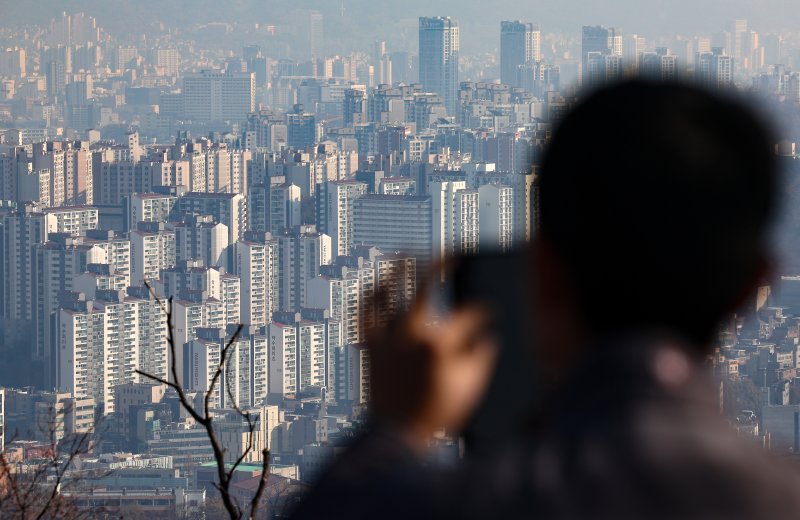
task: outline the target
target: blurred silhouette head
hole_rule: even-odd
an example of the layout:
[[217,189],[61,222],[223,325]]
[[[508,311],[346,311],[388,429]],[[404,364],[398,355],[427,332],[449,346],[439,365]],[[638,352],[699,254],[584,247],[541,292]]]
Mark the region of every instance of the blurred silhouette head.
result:
[[542,165],[539,180],[539,239],[551,252],[569,282],[578,317],[587,334],[593,337],[656,329],[676,333],[700,345],[706,344],[722,318],[742,303],[765,270],[767,254],[767,229],[775,200],[776,168],[772,135],[767,126],[744,104],[687,85],[634,81],[620,84],[594,93],[567,115],[557,128]]

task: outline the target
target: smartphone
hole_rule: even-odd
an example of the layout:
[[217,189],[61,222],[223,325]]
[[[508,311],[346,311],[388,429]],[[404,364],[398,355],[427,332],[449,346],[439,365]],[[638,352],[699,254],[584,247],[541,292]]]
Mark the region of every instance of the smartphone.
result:
[[444,307],[453,309],[465,304],[480,304],[490,312],[489,331],[497,340],[500,349],[493,378],[484,399],[464,432],[466,452],[478,453],[496,447],[498,442],[524,435],[537,404],[537,386],[534,333],[535,323],[531,298],[531,255],[526,249],[508,253],[490,253],[459,257],[447,263],[444,271],[440,301]]

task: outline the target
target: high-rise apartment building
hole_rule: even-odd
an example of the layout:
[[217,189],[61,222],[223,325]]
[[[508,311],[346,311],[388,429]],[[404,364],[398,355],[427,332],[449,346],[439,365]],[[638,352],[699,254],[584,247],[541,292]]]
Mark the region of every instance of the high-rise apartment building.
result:
[[508,186],[492,184],[485,184],[478,189],[480,205],[479,213],[480,243],[481,250],[485,252],[498,252],[505,253],[512,249],[514,242],[514,214],[513,210],[514,198],[514,190]]
[[[268,395],[268,349],[267,336],[258,333],[256,327],[244,327],[234,342],[232,335],[236,328],[226,329],[197,328],[197,338],[183,345],[183,358],[185,362],[182,368],[184,385],[189,391],[208,392],[213,378],[221,363],[223,367],[222,374],[214,387],[211,399],[212,407],[229,408],[235,406],[245,409],[263,404]],[[230,344],[225,360],[221,359],[223,351]]]
[[98,229],[99,219],[99,212],[96,207],[88,206],[75,206],[71,207],[51,208],[43,210],[44,219],[47,233],[66,233],[74,236],[78,236],[86,231]]
[[224,324],[238,324],[240,320],[241,296],[241,284],[238,276],[228,273],[218,267],[207,267],[200,260],[180,261],[175,267],[161,270],[159,279],[155,286],[157,294],[164,298],[184,298],[187,294],[196,295],[202,298],[214,299],[221,302],[221,317]]
[[269,151],[279,151],[288,145],[288,131],[286,118],[281,114],[265,111],[248,115],[244,131],[245,149],[252,150],[259,148],[263,148]]
[[302,224],[302,197],[301,188],[294,184],[283,184],[276,186],[271,186],[269,190],[269,220],[268,231],[275,235],[282,233],[287,229],[291,229]]
[[83,205],[90,205],[94,202],[93,171],[92,155],[89,151],[87,142],[48,142],[34,144],[31,154],[19,159],[27,164],[18,165],[15,173],[18,177],[16,183],[18,193],[10,194],[13,200],[40,202],[44,207],[53,207]]
[[348,127],[357,124],[366,123],[368,118],[368,108],[366,87],[362,85],[355,85],[345,91],[343,106],[343,124]]
[[519,21],[502,21],[501,26],[501,36],[500,51],[501,83],[514,87],[521,87],[519,68],[530,61],[537,62],[541,61],[541,31],[532,24]]
[[494,163],[497,171],[526,174],[531,171],[532,157],[532,147],[530,138],[523,135],[519,132],[496,132],[486,137],[482,144],[483,161]]
[[317,11],[311,11],[309,14],[309,49],[312,57],[320,57],[325,54],[324,43],[324,19],[323,14]]
[[[327,374],[328,360],[327,356],[328,342],[325,324],[317,323],[304,320],[296,321],[297,336],[298,380],[298,392],[313,388],[323,388],[327,386]],[[330,347],[334,348],[342,343],[339,341]]]
[[34,171],[48,170],[51,174],[50,183],[50,199],[52,207],[62,206],[91,205],[94,199],[93,174],[93,163],[92,154],[88,148],[88,142],[56,142],[50,141],[34,145],[30,160]]
[[229,270],[229,262],[230,246],[228,229],[225,224],[215,222],[212,217],[204,215],[188,215],[186,220],[174,227],[175,237],[175,247],[176,261],[196,259],[201,259],[204,266],[218,266]]
[[273,321],[266,327],[269,344],[269,394],[282,398],[295,395],[298,390],[297,357],[297,332],[293,323],[282,323]]
[[61,61],[57,61],[50,59],[45,62],[46,91],[49,99],[54,100],[63,95],[66,83],[66,69],[65,64]]
[[375,319],[378,326],[385,326],[389,320],[398,315],[398,313],[407,311],[414,301],[416,295],[417,281],[417,259],[406,253],[392,253],[378,255],[374,259],[376,289],[387,296],[377,306]]
[[[174,330],[173,335],[176,346],[182,345],[197,338],[197,331],[204,328],[219,329],[226,329],[224,303],[219,299],[209,295],[207,291],[185,290],[172,301],[172,314]],[[184,366],[183,350],[179,347],[176,350],[176,365],[179,369],[179,378],[183,372],[180,368]]]
[[321,266],[330,264],[332,260],[331,238],[327,235],[315,231],[313,226],[302,226],[291,231],[286,231],[277,237],[278,244],[279,280],[279,308],[282,311],[296,312],[306,306],[306,283],[319,275]]
[[94,199],[97,204],[106,205],[120,205],[124,203],[124,199],[136,193],[151,193],[155,184],[154,180],[158,178],[153,174],[154,170],[160,170],[162,163],[154,163],[145,161],[135,162],[126,160],[120,161],[103,161],[98,164],[93,181]]
[[94,299],[98,290],[104,290],[125,291],[129,284],[128,277],[113,269],[110,264],[105,263],[101,264],[87,264],[85,272],[75,277],[72,282],[73,290],[84,294],[87,299]]
[[125,236],[116,237],[112,231],[86,231],[86,236],[75,237],[65,233],[50,233],[48,242],[35,246],[35,268],[33,272],[33,279],[31,299],[35,304],[33,318],[37,352],[41,352],[45,363],[45,382],[50,383],[55,380],[56,363],[55,344],[50,320],[59,307],[62,293],[74,290],[74,283],[77,277],[89,270],[91,264],[104,264],[121,277],[126,286],[129,282],[130,250],[130,243]]
[[[24,201],[24,199],[20,199],[18,191],[18,177],[27,173],[30,167],[29,166],[28,155],[26,147],[19,145],[9,145],[7,136],[7,142],[0,151],[0,196],[4,200],[11,200]],[[21,135],[17,133],[17,140],[21,141]]]
[[[584,26],[582,29],[582,62],[581,60],[582,81],[585,86],[586,80],[590,73],[590,66],[597,74],[596,70],[600,63],[605,61],[602,56],[616,56],[621,57],[623,54],[622,35],[613,28],[608,28],[601,26]],[[589,56],[593,53],[598,53],[601,57],[593,56]]]
[[[26,205],[18,211],[2,217],[2,239],[0,243],[2,263],[0,270],[0,284],[3,292],[1,302],[3,319],[16,323],[20,327],[32,325],[35,304],[30,297],[33,292],[35,245],[44,243],[47,237],[47,231],[44,215],[36,211],[36,206]],[[34,354],[40,358],[44,354],[40,352]]]
[[336,400],[342,403],[348,403],[354,406],[363,406],[367,404],[370,392],[370,376],[368,352],[366,345],[362,344],[346,344],[336,349],[336,367],[337,371],[336,384]]
[[127,209],[127,224],[125,227],[130,230],[135,229],[137,224],[142,221],[151,222],[163,222],[167,221],[176,203],[177,197],[170,195],[154,193],[135,193],[126,201]]
[[431,182],[427,188],[432,201],[432,251],[434,260],[448,258],[458,255],[464,255],[477,254],[479,247],[479,211],[478,194],[476,190],[467,189],[466,181]]
[[168,372],[167,320],[159,302],[147,295],[146,291],[135,291],[131,294],[114,291],[98,291],[94,300],[87,300],[77,293],[67,293],[56,316],[55,322],[56,386],[60,391],[72,393],[75,397],[90,397],[104,404],[104,414],[114,412],[115,395],[114,391],[121,384],[139,382],[142,377],[136,371],[140,369],[159,377],[166,377]]
[[343,339],[344,343],[356,343],[364,340],[363,335],[374,323],[374,309],[372,302],[375,289],[375,267],[371,260],[354,258],[356,264],[326,266],[322,274],[307,283],[307,304],[309,308],[326,309],[330,314],[331,318],[341,323]]
[[243,323],[255,326],[263,326],[271,321],[273,312],[278,309],[279,280],[278,243],[262,234],[258,236],[250,233],[245,239],[238,242],[235,247],[235,271],[241,280],[241,318]]
[[15,77],[25,77],[27,70],[27,62],[26,51],[24,48],[14,47],[5,49],[0,54],[0,76]]
[[706,88],[713,89],[721,89],[728,88],[733,86],[733,80],[734,62],[733,57],[726,54],[723,48],[713,48],[711,52],[699,53],[696,58],[695,76],[700,85]]
[[255,108],[255,73],[222,73],[207,71],[203,71],[198,73],[188,74],[183,79],[184,112],[187,119],[200,122],[215,121],[244,121]]
[[532,206],[531,201],[534,175],[532,171],[525,174],[495,171],[494,164],[475,164],[465,166],[468,187],[476,190],[487,184],[503,185],[513,188],[513,223],[514,247],[518,247],[531,239],[532,228],[531,224],[532,220],[531,216]]
[[730,32],[729,37],[731,41],[729,45],[725,45],[727,51],[731,56],[738,67],[746,67],[748,55],[751,48],[750,33],[747,20],[739,19],[730,23]]
[[51,207],[56,207],[64,205],[66,199],[65,192],[65,155],[63,150],[45,150],[46,143],[41,143],[41,145],[34,147],[34,152],[32,158],[32,169],[37,172],[45,170],[50,172],[48,201]]
[[353,214],[354,218],[353,237],[353,244],[373,246],[388,254],[398,252],[404,253],[416,259],[418,278],[426,275],[431,265],[433,246],[431,209],[432,205],[431,197],[421,196],[365,195],[354,200]]
[[131,256],[130,274],[131,273],[131,284],[138,286],[148,283],[152,286],[159,277],[162,269],[166,269],[176,264],[176,253],[175,232],[166,228],[163,222],[140,222],[135,230],[130,232]]
[[290,148],[301,149],[314,145],[317,140],[317,130],[316,119],[314,115],[305,111],[303,105],[298,104],[294,106],[293,111],[286,114],[287,138],[287,143]]
[[316,191],[317,215],[317,229],[331,237],[333,257],[350,255],[350,249],[353,244],[353,204],[355,199],[367,193],[367,184],[362,182],[346,180],[344,181],[334,181],[322,183]]
[[639,54],[639,74],[642,76],[664,81],[674,80],[678,78],[677,60],[677,56],[668,53],[648,52]]
[[191,172],[189,179],[189,191],[216,193],[246,193],[249,179],[247,166],[252,157],[251,152],[247,150],[229,149],[225,143],[216,143],[212,144],[203,141],[189,143],[184,160],[189,161]]
[[112,63],[111,63],[113,70],[122,71],[133,66],[138,56],[138,48],[131,46],[118,46],[112,53]]
[[444,100],[449,115],[456,115],[458,108],[459,62],[460,39],[458,23],[450,18],[438,17],[420,17],[419,22],[419,81],[427,91],[439,94]]
[[247,200],[248,204],[248,215],[249,219],[248,226],[249,232],[254,232],[263,233],[269,231],[269,206],[270,186],[262,183],[250,184],[248,188]]
[[132,253],[131,244],[128,236],[123,234],[118,234],[114,231],[97,229],[99,230],[88,230],[84,232],[83,242],[85,246],[95,248],[102,252],[101,262],[109,265],[112,270],[125,277],[126,285],[131,285],[131,271]]
[[181,58],[180,51],[176,49],[156,49],[154,52],[154,60],[156,66],[163,69],[165,74],[169,76],[175,76],[179,73]]
[[247,230],[247,201],[245,195],[238,193],[207,193],[191,192],[179,197],[172,213],[178,218],[182,218],[186,215],[191,214],[209,215],[217,222],[227,225],[229,236],[229,243],[233,244],[242,238]]
[[[327,310],[316,310],[308,309],[301,313],[285,312],[276,313],[273,322],[268,326],[268,330],[274,330],[276,334],[276,343],[280,342],[280,334],[286,338],[282,349],[276,344],[278,356],[270,355],[270,393],[274,393],[272,387],[272,376],[277,378],[275,390],[280,391],[281,385],[285,388],[290,386],[282,373],[295,373],[296,392],[316,392],[335,387],[335,350],[343,343],[339,321],[330,319]],[[286,326],[294,327],[294,334],[290,334],[285,331]],[[274,344],[272,335],[270,339],[271,350]],[[289,363],[294,363],[294,367],[286,367]]]
[[633,34],[628,36],[624,37],[624,56],[625,62],[629,64],[638,65],[640,56],[643,53],[648,52],[647,44],[648,45],[647,39],[637,34]]

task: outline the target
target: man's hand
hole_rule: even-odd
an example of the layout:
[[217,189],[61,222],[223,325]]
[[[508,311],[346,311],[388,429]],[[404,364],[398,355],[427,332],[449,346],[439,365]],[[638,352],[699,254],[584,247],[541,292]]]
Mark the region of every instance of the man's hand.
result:
[[482,399],[492,373],[497,351],[496,345],[487,332],[487,312],[477,306],[464,306],[453,311],[434,322],[428,311],[426,296],[421,296],[408,313],[394,320],[385,328],[374,331],[369,341],[371,370],[371,402],[372,412],[380,423],[396,428],[416,447],[423,447],[434,432],[442,428],[453,432],[463,427]]

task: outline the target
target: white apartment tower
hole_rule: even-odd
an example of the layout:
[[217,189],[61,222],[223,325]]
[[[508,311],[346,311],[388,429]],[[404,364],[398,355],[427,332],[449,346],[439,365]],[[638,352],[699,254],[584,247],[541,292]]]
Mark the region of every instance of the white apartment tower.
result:
[[[23,210],[2,216],[1,238],[2,254],[2,267],[0,267],[2,294],[0,301],[2,308],[2,317],[21,326],[31,325],[34,309],[30,296],[33,292],[34,246],[46,242],[47,230],[43,213],[37,213],[34,206],[27,204]],[[38,352],[36,356],[40,358],[44,353]]]
[[428,189],[432,202],[432,234],[433,258],[440,259],[460,255],[477,253],[479,245],[478,195],[477,191],[467,189],[466,181],[441,181],[430,183]]
[[416,259],[417,277],[425,276],[431,266],[433,246],[431,210],[431,197],[421,196],[364,195],[354,201],[354,244],[373,246],[386,253],[402,252]]
[[180,368],[184,365],[182,345],[197,338],[197,330],[206,328],[219,329],[224,329],[226,325],[224,318],[223,302],[216,298],[211,297],[203,293],[185,291],[180,297],[173,300],[172,310],[174,329],[174,336],[176,347],[176,364],[179,369],[179,374],[183,373]]
[[408,311],[416,296],[417,278],[417,260],[408,254],[398,253],[390,254],[381,254],[374,259],[375,281],[377,289],[388,296],[380,305],[377,310],[376,321],[378,325],[386,325],[386,320],[395,316],[400,312]]
[[275,235],[282,233],[286,230],[301,225],[302,221],[301,216],[301,206],[302,196],[300,187],[293,184],[282,184],[284,185],[272,186],[269,190],[269,225],[268,230]]
[[127,296],[123,292],[107,291],[98,291],[96,300],[87,301],[76,298],[67,303],[58,311],[56,320],[57,340],[57,363],[56,386],[59,391],[69,392],[78,397],[90,397],[104,404],[104,413],[114,412],[114,388],[120,384],[140,382],[142,377],[135,370],[140,369],[160,377],[167,376],[167,335],[166,316],[155,299]]
[[93,230],[98,228],[99,212],[97,208],[89,206],[71,206],[73,207],[50,208],[43,210],[46,228],[46,233],[67,233],[73,236],[76,236],[88,230]]
[[205,193],[191,192],[177,199],[174,211],[179,217],[191,214],[209,215],[217,222],[224,224],[228,227],[229,243],[233,244],[242,238],[247,230],[247,201],[245,196],[241,194],[221,193]]
[[222,73],[207,71],[203,71],[198,73],[188,74],[183,79],[184,112],[187,119],[203,122],[212,121],[244,121],[255,108],[255,73]]
[[372,305],[372,299],[375,289],[375,271],[373,261],[364,261],[359,267],[342,267],[334,277],[329,274],[319,276],[308,282],[306,290],[307,296],[307,307],[317,309],[326,309],[330,314],[330,318],[341,323],[343,339],[344,343],[356,343],[364,340],[363,333],[374,324],[374,309]]
[[62,291],[72,291],[74,279],[86,270],[89,263],[104,263],[107,257],[101,249],[85,245],[80,237],[71,237],[67,235],[55,234],[50,236],[51,240],[35,247],[35,266],[31,293],[29,295],[33,308],[33,335],[36,343],[36,352],[41,354],[45,362],[45,379],[50,383],[55,367],[53,359],[54,348],[50,325],[50,315],[58,309],[60,302],[59,296]]
[[166,269],[175,265],[176,255],[175,232],[166,228],[162,222],[141,222],[136,230],[130,232],[131,254],[131,284],[136,285],[153,284],[159,278],[161,269]]
[[269,347],[269,394],[281,397],[294,396],[298,390],[297,385],[298,381],[297,366],[297,334],[294,324],[272,322],[267,327],[267,332]]
[[212,217],[200,215],[189,215],[185,221],[174,228],[175,234],[176,261],[195,259],[201,259],[206,266],[219,266],[228,269],[229,237],[228,227],[224,224],[215,222]]
[[142,221],[152,222],[167,221],[177,199],[175,196],[150,193],[138,193],[131,195],[128,204],[128,226],[130,230],[135,229],[137,224]]
[[467,185],[473,189],[478,189],[482,186],[488,184],[504,185],[513,188],[513,221],[514,247],[524,244],[531,239],[531,208],[532,210],[531,199],[534,176],[533,172],[525,174],[506,172],[496,172],[494,163],[464,165],[467,179]]
[[368,352],[365,344],[346,344],[336,349],[336,366],[337,374],[336,397],[337,401],[351,403],[357,405],[365,405],[369,398],[369,383],[370,377]]
[[353,203],[355,199],[367,193],[367,183],[355,181],[333,181],[323,183],[317,193],[318,223],[318,229],[331,237],[333,252],[334,256],[345,256],[350,254],[350,249],[353,244]]
[[241,279],[241,318],[243,323],[255,326],[263,326],[269,323],[273,313],[278,307],[279,279],[278,242],[264,239],[260,240],[249,237],[252,239],[238,241],[235,248],[235,271]]
[[331,238],[327,235],[315,232],[312,225],[306,228],[300,228],[291,233],[286,233],[278,237],[279,289],[279,310],[295,312],[306,306],[306,283],[320,274],[320,266],[330,264],[332,260]]
[[[230,408],[235,405],[243,409],[261,405],[268,396],[268,345],[267,336],[256,333],[255,328],[244,327],[235,341],[230,344],[224,363],[222,376],[215,385],[212,395],[212,406],[220,408]],[[198,338],[183,345],[185,363],[183,367],[184,384],[192,391],[208,392],[214,375],[220,364],[222,352],[232,339],[231,334],[237,329],[229,327],[227,331],[220,329],[197,329]]]
[[479,213],[480,239],[480,247],[482,251],[488,252],[492,251],[504,253],[510,251],[514,243],[514,222],[513,213],[514,195],[512,187],[501,185],[487,184],[478,188],[480,207]]

